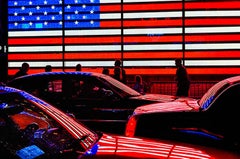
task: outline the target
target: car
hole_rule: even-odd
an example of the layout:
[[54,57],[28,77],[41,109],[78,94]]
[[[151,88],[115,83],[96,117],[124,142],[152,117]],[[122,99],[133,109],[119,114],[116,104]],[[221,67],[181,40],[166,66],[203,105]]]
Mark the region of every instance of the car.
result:
[[240,76],[233,76],[235,77],[230,77],[218,82],[214,85],[199,99],[183,99],[166,103],[148,104],[143,106],[137,107],[129,118],[127,125],[126,123],[125,135],[131,137],[143,137],[175,139],[177,138],[186,141],[195,142],[199,144],[212,144],[221,147],[228,147],[240,151],[240,129],[238,128],[240,119]]
[[116,80],[110,76],[99,73],[91,72],[43,72],[19,77],[8,82],[6,85],[24,90],[50,103],[67,113],[72,114],[79,120],[92,129],[101,131],[124,134],[125,126],[129,115],[131,115],[135,108],[142,105],[159,102],[168,102],[177,99],[175,96],[159,94],[140,94],[128,86]]
[[0,134],[0,153],[3,158],[20,159],[93,159],[97,158],[112,159],[130,159],[140,158],[163,159],[174,159],[178,158],[193,159],[226,159],[236,159],[240,157],[239,155],[228,151],[223,151],[215,148],[192,145],[182,142],[176,142],[164,140],[156,140],[144,138],[127,137],[125,136],[107,133],[97,132],[92,130],[64,112],[60,110],[48,103],[24,91],[12,87],[4,86],[0,86],[0,125],[1,129]]

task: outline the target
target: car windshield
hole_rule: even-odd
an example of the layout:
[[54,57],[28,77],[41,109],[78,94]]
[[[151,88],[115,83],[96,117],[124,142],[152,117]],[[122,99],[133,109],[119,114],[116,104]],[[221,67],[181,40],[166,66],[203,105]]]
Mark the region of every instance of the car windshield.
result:
[[19,152],[20,158],[23,153],[27,151],[33,151],[43,154],[55,154],[67,152],[70,153],[78,152],[83,153],[93,145],[99,139],[96,133],[91,131],[70,117],[55,108],[32,96],[26,93],[21,92],[21,96],[18,91],[18,93],[0,94],[0,115],[1,129],[1,144],[6,144],[10,145],[10,142],[6,139],[11,139],[13,145],[17,143],[17,146],[11,146],[15,151]]
[[121,82],[120,82],[109,76],[103,75],[102,74],[101,78],[111,84],[111,87],[113,87],[123,96],[140,96],[141,94],[133,89],[126,85]]
[[227,80],[223,80],[219,82],[212,86],[203,96],[199,101],[200,110],[202,110],[203,111],[208,109],[214,100],[215,100],[219,93],[220,92],[228,86],[229,84]]

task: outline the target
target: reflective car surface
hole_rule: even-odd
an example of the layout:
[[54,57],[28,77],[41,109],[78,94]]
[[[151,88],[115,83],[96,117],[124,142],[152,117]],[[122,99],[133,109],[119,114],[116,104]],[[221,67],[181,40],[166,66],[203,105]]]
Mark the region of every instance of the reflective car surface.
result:
[[240,76],[235,76],[218,82],[207,91],[200,100],[188,99],[183,99],[176,101],[167,103],[151,104],[136,108],[133,114],[128,121],[125,132],[126,136],[141,136],[159,138],[165,137],[170,138],[176,138],[206,144],[212,144],[221,146],[230,147],[239,151],[240,151],[240,129],[238,128],[240,119]]
[[178,158],[191,159],[205,159],[222,158],[234,159],[238,157],[237,154],[230,153],[212,148],[164,140],[152,140],[141,138],[134,138],[108,134],[93,131],[65,113],[45,102],[23,91],[10,87],[0,86],[0,144],[0,149],[1,157],[5,158],[18,159],[76,159],[99,158],[122,159],[126,158],[130,159],[139,158],[145,158],[152,159],[156,158],[163,159],[174,159]]
[[116,132],[122,131],[123,135],[126,122],[129,116],[137,106],[159,102],[167,102],[175,100],[174,96],[163,95],[159,94],[148,94],[142,95],[126,85],[109,76],[103,74],[87,72],[44,72],[42,73],[34,74],[20,77],[11,81],[6,85],[24,90],[41,98],[66,112],[74,114],[76,118],[94,130],[98,130]]

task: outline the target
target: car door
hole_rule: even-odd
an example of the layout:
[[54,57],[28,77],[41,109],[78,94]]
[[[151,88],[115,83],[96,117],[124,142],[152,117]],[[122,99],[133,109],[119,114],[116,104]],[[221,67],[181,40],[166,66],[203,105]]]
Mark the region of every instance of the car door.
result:
[[240,143],[240,139],[239,134],[240,132],[238,128],[239,123],[240,119],[240,91],[240,84],[233,84],[228,88],[221,93],[211,107],[209,111],[211,112],[212,116],[211,120],[212,122],[212,126],[209,130],[213,132],[221,135],[227,140],[232,142],[236,142]]
[[71,76],[70,78],[66,78],[63,83],[63,91],[66,98],[66,102],[68,106],[68,111],[73,114],[74,114],[76,118],[87,125],[93,129],[98,130],[114,130],[115,127],[120,127],[115,124],[122,125],[122,129],[124,128],[128,115],[125,111],[127,109],[121,109],[121,99],[118,94],[113,91],[107,84],[101,81],[98,77],[92,76]]

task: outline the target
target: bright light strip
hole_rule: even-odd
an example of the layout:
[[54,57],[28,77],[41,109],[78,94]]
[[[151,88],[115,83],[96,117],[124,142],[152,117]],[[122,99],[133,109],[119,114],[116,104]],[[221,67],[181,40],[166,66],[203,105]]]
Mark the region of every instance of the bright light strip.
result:
[[9,52],[51,52],[49,51],[55,52],[59,52],[63,51],[63,50],[62,46],[15,46],[17,47],[13,46],[9,46],[8,49]]
[[61,35],[60,36],[62,35],[62,31],[58,30],[60,31],[54,30],[50,30],[52,31],[28,31],[24,32],[20,31],[12,31],[8,32],[8,36],[11,37],[32,37],[41,36],[39,37],[43,36],[41,37],[48,36],[57,36]]
[[68,36],[76,36],[81,35],[79,36],[87,35],[91,36],[92,35],[121,35],[121,30],[119,29],[94,29],[96,30],[92,29],[90,30],[65,30],[65,35]]
[[210,43],[206,44],[202,43],[204,44],[186,44],[185,46],[186,50],[210,50],[225,49],[240,49],[240,43],[220,43],[216,44],[218,43],[208,44]]
[[147,12],[141,13],[143,12],[139,13],[138,12],[130,13],[124,13],[123,16],[125,19],[141,18],[154,18],[152,17],[159,18],[167,18],[165,17],[172,18],[178,18],[176,17],[181,18],[182,16],[182,12],[180,11],[176,11],[174,12]]
[[240,11],[216,11],[217,10],[212,11],[208,11],[204,10],[205,11],[186,11],[185,14],[186,17],[203,17],[201,16],[208,17],[229,17],[227,16],[235,17],[239,17],[240,15]]
[[66,51],[100,51],[98,50],[105,51],[121,51],[121,45],[66,45],[65,48]]
[[[47,65],[51,65],[53,67],[61,67],[63,66],[63,62],[61,61],[49,61],[45,62],[47,61],[40,62],[42,61],[34,61],[36,62],[31,61],[27,61],[28,64],[29,62],[30,67],[45,67]],[[8,66],[11,67],[18,67],[20,68],[22,64],[22,62],[20,61],[18,62],[8,62]]]
[[233,27],[229,27],[225,26],[227,27],[187,27],[185,28],[185,32],[189,34],[192,33],[235,33],[240,32],[240,26]]
[[159,35],[168,34],[182,34],[182,28],[180,27],[176,28],[157,28],[141,29],[124,29],[124,34],[126,35],[130,35],[143,34],[148,35],[155,34],[161,36]]
[[186,60],[185,63],[186,66],[240,66],[240,60]]
[[182,48],[182,44],[159,44],[153,45],[154,44],[150,45],[124,45],[124,50],[127,51],[144,50],[181,50]]

